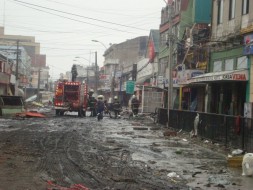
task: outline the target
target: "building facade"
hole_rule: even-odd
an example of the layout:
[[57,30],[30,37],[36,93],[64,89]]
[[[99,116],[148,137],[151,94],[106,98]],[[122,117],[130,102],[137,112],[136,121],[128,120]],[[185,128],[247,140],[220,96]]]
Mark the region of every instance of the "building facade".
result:
[[104,64],[104,70],[105,78],[108,79],[107,88],[109,88],[111,92],[107,92],[106,97],[120,96],[119,97],[123,105],[128,105],[128,100],[130,96],[126,94],[126,88],[125,88],[127,80],[132,80],[132,76],[133,66],[140,60],[145,57],[147,46],[148,36],[143,36],[139,37],[133,38],[119,44],[114,44],[105,51],[104,55],[105,59]]
[[[250,89],[252,89],[250,79],[251,71],[250,73],[251,60],[250,56],[244,53],[243,48],[247,46],[243,46],[243,38],[242,31],[243,31],[252,24],[252,16],[249,12],[250,5],[253,8],[253,2],[245,0],[228,0],[230,1],[222,0],[214,0],[212,3],[212,24],[211,22],[212,29],[210,41],[208,47],[209,47],[210,57],[208,67],[208,73],[206,74],[195,77],[190,83],[203,83],[206,85],[205,90],[205,111],[213,113],[235,115],[244,115],[244,108],[245,103],[250,102]],[[248,32],[243,34],[247,36]]]

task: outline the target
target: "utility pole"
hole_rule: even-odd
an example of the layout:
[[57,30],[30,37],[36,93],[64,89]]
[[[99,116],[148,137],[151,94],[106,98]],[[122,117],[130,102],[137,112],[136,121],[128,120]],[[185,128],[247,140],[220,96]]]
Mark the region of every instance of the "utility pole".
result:
[[115,84],[116,70],[116,64],[114,64],[113,73],[111,84],[111,96],[113,100],[114,94],[114,88]]
[[[38,76],[37,91],[37,101],[40,101],[40,84],[41,72],[40,63],[38,63]],[[37,63],[36,57],[37,59],[36,55],[37,54],[34,55],[35,57],[34,61],[35,59],[35,66]]]
[[173,109],[173,74],[172,76],[173,70],[173,57],[172,59],[173,51],[173,38],[172,29],[173,25],[172,18],[172,14],[173,8],[171,3],[168,3],[169,15],[169,35],[169,61],[168,65],[169,71],[169,80],[168,97],[168,124],[169,126],[170,114],[170,109]]
[[41,74],[41,70],[39,66],[38,71],[38,80],[37,93],[37,100],[40,101],[40,82]]
[[98,75],[97,62],[97,52],[95,52],[95,94],[97,94],[98,86]]
[[18,88],[19,82],[19,78],[18,74],[19,70],[18,67],[19,69],[19,40],[17,40],[17,44],[16,57],[16,74],[15,72],[16,76],[16,82],[15,95],[18,95]]

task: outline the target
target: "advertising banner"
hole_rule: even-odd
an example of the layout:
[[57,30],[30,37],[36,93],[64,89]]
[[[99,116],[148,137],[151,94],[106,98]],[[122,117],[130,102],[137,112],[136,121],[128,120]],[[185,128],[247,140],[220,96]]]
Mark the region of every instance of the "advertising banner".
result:
[[129,94],[134,94],[135,85],[135,81],[127,81],[126,88],[126,93]]

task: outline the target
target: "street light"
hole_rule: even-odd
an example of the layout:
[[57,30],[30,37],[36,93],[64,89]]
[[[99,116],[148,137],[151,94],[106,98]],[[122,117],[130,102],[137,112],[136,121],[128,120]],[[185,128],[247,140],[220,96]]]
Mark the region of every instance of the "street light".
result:
[[107,48],[104,43],[100,42],[102,41],[95,40],[91,40],[92,42],[96,42],[99,43],[104,46],[105,49],[107,49]]
[[[84,70],[86,70],[86,81],[89,86],[89,70],[94,70],[90,68],[90,64],[88,65],[83,64],[81,61],[75,59],[72,61],[80,63]],[[80,57],[75,57],[78,58],[82,58]],[[87,59],[83,58],[84,59],[88,61]]]
[[91,61],[86,58],[78,56],[74,57],[76,58],[80,58],[85,60],[89,62],[90,64],[90,62]]

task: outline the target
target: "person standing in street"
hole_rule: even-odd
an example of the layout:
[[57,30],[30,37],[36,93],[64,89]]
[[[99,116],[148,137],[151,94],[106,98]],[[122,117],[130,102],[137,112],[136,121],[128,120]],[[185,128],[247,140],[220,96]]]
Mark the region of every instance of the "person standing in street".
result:
[[96,112],[96,107],[97,101],[95,97],[94,96],[94,92],[92,88],[89,92],[88,106],[90,109],[90,113],[91,111],[90,117],[95,117],[97,115]]
[[138,114],[140,102],[139,101],[134,94],[132,97],[131,103],[131,107],[133,114],[133,116],[137,116]]
[[103,114],[105,107],[105,105],[103,99],[104,99],[103,95],[99,95],[97,98],[98,100],[96,105],[97,115],[98,121],[103,119]]
[[115,96],[114,99],[114,101],[112,105],[115,116],[115,118],[116,118],[120,117],[121,105],[119,101],[117,96]]

